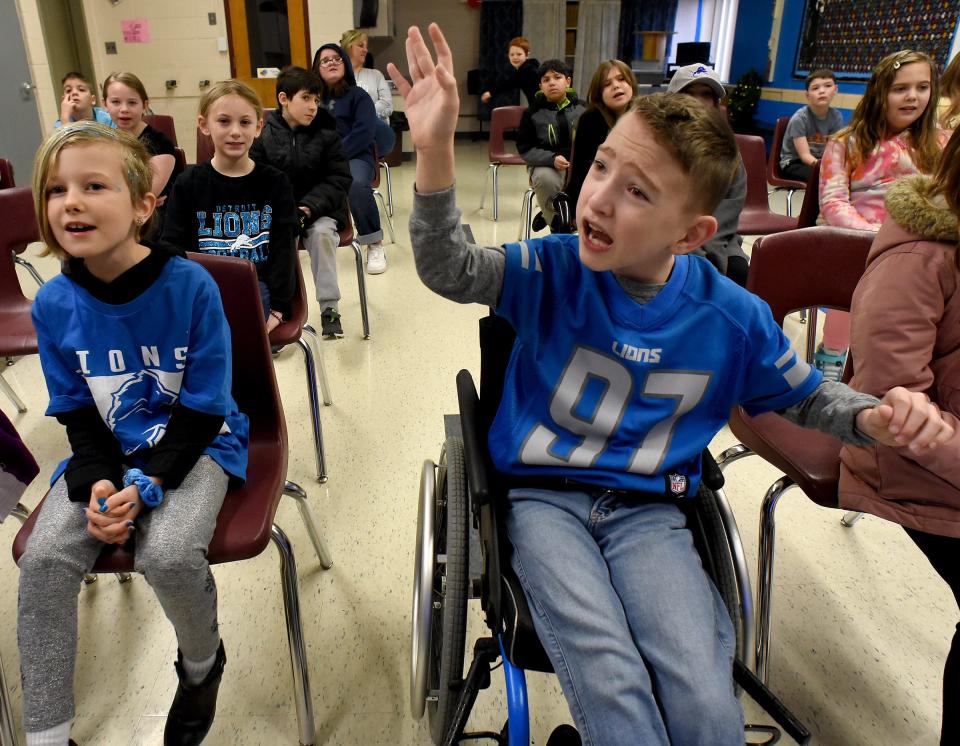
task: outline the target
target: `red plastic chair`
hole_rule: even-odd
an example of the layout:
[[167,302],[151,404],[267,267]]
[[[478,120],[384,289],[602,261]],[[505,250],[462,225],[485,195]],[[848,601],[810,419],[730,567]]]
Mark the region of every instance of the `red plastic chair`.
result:
[[205,135],[198,125],[196,132],[196,163],[200,164],[211,160],[214,154],[214,147],[212,139],[209,135]]
[[744,206],[741,212],[738,225],[738,232],[742,235],[767,235],[797,228],[797,219],[772,212],[769,206],[767,187],[765,146],[762,138],[757,136],[736,134],[737,143],[747,176],[747,192]]
[[338,247],[349,247],[353,250],[358,281],[358,288],[361,310],[364,339],[370,339],[370,333],[367,296],[366,290],[362,248],[356,239],[352,216],[347,208],[348,220],[348,225],[338,232],[339,236],[339,242]]
[[[824,507],[838,508],[838,491],[840,441],[819,431],[803,429],[774,413],[766,413],[753,418],[738,406],[731,413],[729,427],[741,443],[726,450],[717,460],[722,469],[740,458],[757,454],[786,474],[768,489],[761,507],[757,605],[756,674],[766,684],[768,675],[775,532],[774,511],[782,495],[792,487],[800,487],[811,500]],[[800,309],[822,306],[848,311],[853,293],[864,270],[867,256],[875,234],[871,232],[820,226],[787,232],[759,239],[753,247],[747,288],[767,302],[776,321],[782,324],[786,315]]]
[[[385,215],[388,229],[392,243],[396,243],[392,217],[393,212],[392,205],[392,185],[389,180],[389,167],[382,163],[375,150],[374,152],[375,168],[374,176],[371,185],[375,199],[379,202],[379,206]],[[389,207],[379,190],[380,182],[380,170],[381,164],[387,168],[388,180],[388,193],[390,195]]]
[[308,307],[303,276],[299,261],[295,262],[297,287],[289,320],[282,322],[268,335],[271,346],[297,345],[303,353],[306,373],[308,398],[313,429],[317,472],[317,478],[323,484],[329,477],[326,470],[325,453],[319,409],[319,397],[317,387],[318,377],[322,391],[324,404],[328,406],[332,404],[323,357],[318,347],[315,355],[312,347],[304,338],[305,334],[309,335],[317,346],[317,332],[308,322]]
[[[225,312],[231,327],[233,362],[233,395],[239,407],[250,419],[249,454],[246,482],[242,487],[229,492],[220,512],[208,553],[210,564],[238,561],[258,556],[272,539],[280,554],[281,579],[301,744],[315,744],[316,736],[305,644],[301,621],[296,565],[291,543],[274,519],[281,496],[285,493],[295,497],[305,517],[322,565],[327,570],[333,562],[313,528],[303,490],[285,479],[288,454],[286,426],[261,311],[256,273],[251,262],[221,256],[190,254],[192,258],[208,269],[219,285]],[[104,546],[93,568],[94,572],[131,573],[134,567],[134,555],[124,546]],[[16,562],[23,553],[31,531],[42,506],[42,501],[28,518],[14,540],[13,553]]]
[[7,189],[15,186],[14,172],[12,163],[8,160],[0,157],[0,189]]
[[806,182],[785,178],[780,171],[780,156],[785,133],[790,117],[781,117],[776,120],[771,149],[767,162],[767,183],[774,188],[774,191],[783,190],[787,191],[786,207],[788,216],[792,216],[792,200],[795,192],[806,188]]
[[[528,165],[519,154],[506,148],[504,136],[507,131],[514,131],[518,129],[525,107],[521,106],[505,106],[494,108],[491,115],[488,153],[489,165],[487,173],[488,178],[492,172],[493,192],[493,221],[498,220],[499,214],[498,208],[499,188],[498,171],[501,166],[524,166]],[[486,177],[482,192],[480,210],[484,206],[486,183]]]
[[[30,315],[31,301],[24,296],[15,268],[16,254],[29,244],[40,239],[30,187],[15,187],[8,189],[0,190],[0,213],[4,218],[4,229],[0,233],[0,357],[17,357],[38,353],[37,339]],[[0,369],[0,389],[13,403],[20,414],[27,411],[26,406],[2,375]]]
[[166,135],[170,139],[174,146],[178,146],[178,142],[176,134],[174,120],[172,116],[160,114],[146,114],[144,119],[150,126]]
[[805,188],[804,196],[798,218],[798,227],[802,228],[815,226],[820,213],[819,190],[819,178],[821,166],[819,159],[813,166]]

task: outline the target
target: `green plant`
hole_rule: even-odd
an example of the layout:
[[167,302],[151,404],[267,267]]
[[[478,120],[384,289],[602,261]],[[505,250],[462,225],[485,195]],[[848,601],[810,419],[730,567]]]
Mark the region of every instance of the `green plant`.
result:
[[753,129],[753,120],[760,98],[763,80],[760,74],[755,70],[751,69],[740,77],[728,98],[728,109],[731,125],[736,132],[747,132]]

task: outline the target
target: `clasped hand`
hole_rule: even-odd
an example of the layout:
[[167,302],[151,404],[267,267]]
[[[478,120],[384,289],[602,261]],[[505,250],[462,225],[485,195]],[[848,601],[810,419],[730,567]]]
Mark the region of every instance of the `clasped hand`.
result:
[[85,511],[87,522],[87,531],[96,539],[107,544],[123,544],[131,537],[135,519],[144,507],[136,485],[132,485],[119,491],[110,480],[100,480],[92,485],[90,501]]
[[954,435],[954,428],[942,418],[939,408],[923,393],[914,392],[902,387],[895,387],[888,392],[876,407],[865,409],[857,414],[856,425],[859,430],[880,444],[892,447],[904,447],[916,454],[934,449],[950,440]]

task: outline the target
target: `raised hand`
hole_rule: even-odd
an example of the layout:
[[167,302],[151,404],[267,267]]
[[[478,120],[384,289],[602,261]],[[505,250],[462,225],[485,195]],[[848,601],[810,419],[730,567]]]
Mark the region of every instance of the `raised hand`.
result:
[[405,101],[405,109],[414,146],[418,151],[452,147],[453,137],[459,113],[459,97],[454,72],[452,53],[439,26],[432,22],[427,29],[436,50],[436,61],[432,56],[419,29],[415,27],[409,27],[405,45],[410,77],[408,82],[393,63],[388,63],[387,70]]
[[858,413],[856,420],[857,428],[881,444],[893,447],[905,447],[914,452],[935,448],[953,437],[953,428],[941,418],[939,409],[922,393],[910,391],[902,387],[895,387],[886,394],[877,407],[866,409]]

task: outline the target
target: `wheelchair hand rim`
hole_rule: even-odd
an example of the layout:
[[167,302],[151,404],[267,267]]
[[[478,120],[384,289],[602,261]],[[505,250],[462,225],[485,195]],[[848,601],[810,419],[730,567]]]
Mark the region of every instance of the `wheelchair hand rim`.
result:
[[424,461],[421,472],[419,509],[417,527],[416,554],[413,593],[411,649],[411,681],[410,685],[411,713],[415,719],[421,719],[425,713],[429,670],[432,599],[434,580],[435,547],[434,506],[436,483],[436,466],[430,459]]

